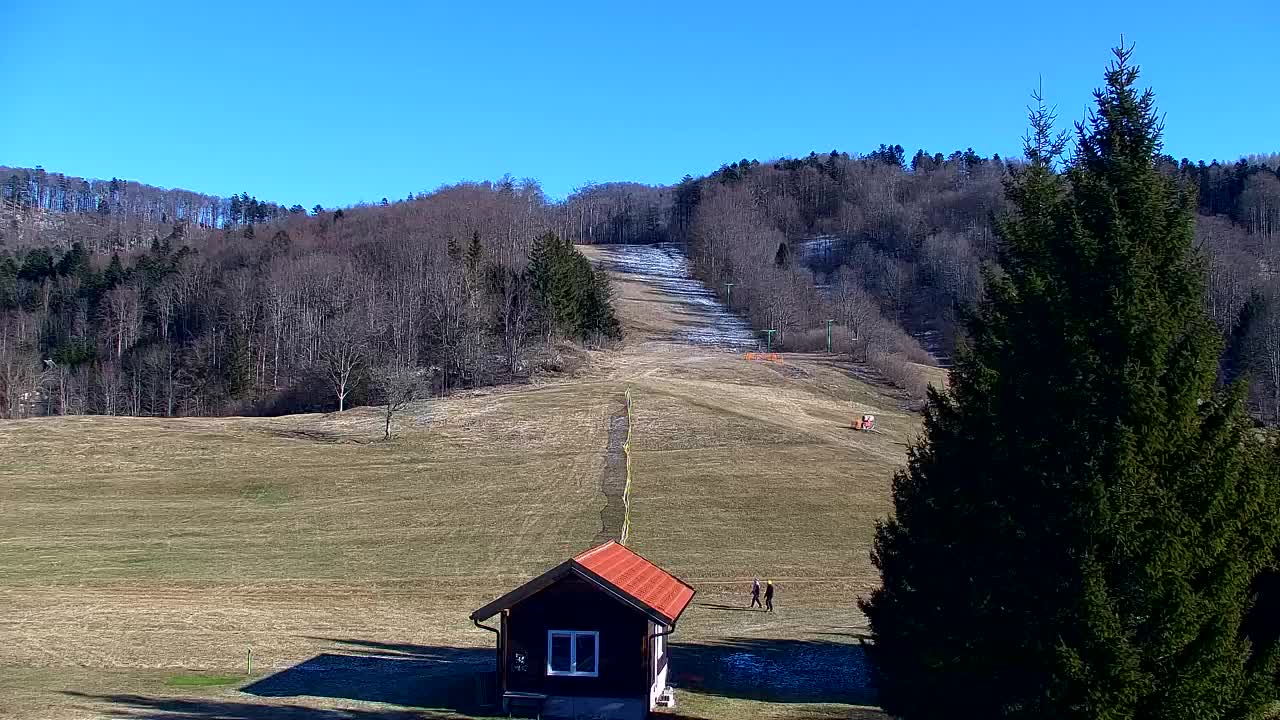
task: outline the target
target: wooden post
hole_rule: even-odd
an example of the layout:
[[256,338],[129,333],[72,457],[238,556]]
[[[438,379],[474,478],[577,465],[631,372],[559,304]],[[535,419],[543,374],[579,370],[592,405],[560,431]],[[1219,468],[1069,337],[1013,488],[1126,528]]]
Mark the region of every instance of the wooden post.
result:
[[246,675],[251,677],[252,673],[252,649],[248,647],[246,657]]

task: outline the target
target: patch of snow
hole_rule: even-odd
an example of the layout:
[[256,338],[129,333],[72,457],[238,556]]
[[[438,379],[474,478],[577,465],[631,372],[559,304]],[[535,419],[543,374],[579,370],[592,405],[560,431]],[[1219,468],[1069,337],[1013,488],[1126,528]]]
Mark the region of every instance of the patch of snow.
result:
[[811,264],[817,260],[828,260],[838,250],[838,246],[841,241],[837,235],[823,235],[810,238],[798,240],[794,243],[795,253],[805,265]]

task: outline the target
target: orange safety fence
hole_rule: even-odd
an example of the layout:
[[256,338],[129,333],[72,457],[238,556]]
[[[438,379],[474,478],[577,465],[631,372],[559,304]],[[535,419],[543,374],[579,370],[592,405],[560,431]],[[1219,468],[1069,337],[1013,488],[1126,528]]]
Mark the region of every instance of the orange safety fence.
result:
[[744,357],[748,361],[753,361],[758,360],[768,362],[780,363],[784,362],[783,358],[777,353],[769,353],[747,352]]

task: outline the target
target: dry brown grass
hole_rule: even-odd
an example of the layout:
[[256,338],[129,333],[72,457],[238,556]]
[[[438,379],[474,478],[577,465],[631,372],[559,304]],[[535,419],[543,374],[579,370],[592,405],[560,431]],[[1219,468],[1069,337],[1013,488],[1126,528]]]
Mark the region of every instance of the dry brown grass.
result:
[[[469,610],[587,546],[599,530],[608,419],[629,387],[635,400],[632,546],[695,585],[699,592],[673,640],[693,646],[769,640],[852,643],[865,624],[854,603],[876,580],[866,555],[875,520],[888,510],[888,482],[919,422],[892,393],[866,385],[820,356],[795,356],[778,365],[657,341],[676,321],[652,288],[619,277],[620,314],[632,336],[621,352],[593,353],[590,365],[572,379],[464,394],[416,406],[401,416],[397,439],[383,444],[374,410],[272,419],[186,419],[54,418],[0,423],[0,717],[269,717],[281,703],[317,711],[280,717],[332,720],[346,716],[320,710],[368,705],[324,698],[257,698],[228,688],[167,688],[163,679],[179,671],[237,672],[251,646],[259,676],[336,649],[335,639],[356,639],[433,648],[491,648],[492,636],[470,626]],[[794,707],[717,694],[713,689],[681,695],[691,717],[790,717]],[[745,605],[751,576],[776,580],[780,613],[768,615],[714,607]],[[208,713],[155,709],[136,698],[216,698]],[[864,412],[878,414],[880,433],[851,431],[851,418]],[[804,716],[851,715],[849,704],[805,705]]]

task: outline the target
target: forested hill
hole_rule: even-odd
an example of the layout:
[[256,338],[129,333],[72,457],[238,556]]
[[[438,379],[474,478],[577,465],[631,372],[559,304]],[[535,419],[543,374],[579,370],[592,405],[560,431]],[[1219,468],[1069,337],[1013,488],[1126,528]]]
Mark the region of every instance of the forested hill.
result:
[[261,201],[247,193],[225,198],[179,189],[167,189],[115,178],[108,180],[87,179],[48,172],[38,166],[33,169],[0,166],[0,247],[21,247],[33,244],[69,245],[80,241],[93,252],[105,252],[137,245],[153,237],[159,226],[178,223],[214,228],[243,223],[261,223],[304,211],[300,204],[289,208],[271,202]]
[[[662,239],[686,243],[700,276],[760,329],[776,329],[784,348],[813,349],[826,345],[826,321],[833,318],[837,345],[907,386],[914,384],[903,361],[921,359],[920,341],[942,359],[955,344],[957,308],[974,303],[982,289],[982,266],[995,264],[993,221],[1004,209],[1004,179],[1015,161],[978,155],[971,149],[944,155],[919,151],[908,159],[902,146],[884,146],[858,157],[835,151],[776,161],[739,160],[701,178],[687,177],[675,187],[659,188],[621,184],[591,188],[569,199],[568,206],[580,238],[601,242],[649,242]],[[1163,158],[1164,172],[1181,176],[1198,197],[1197,235],[1208,267],[1207,309],[1231,346],[1223,363],[1228,378],[1247,370],[1253,378],[1253,412],[1272,420],[1280,419],[1280,280],[1273,271],[1280,259],[1280,154],[1254,156],[1229,164]]]
[[[275,219],[249,214],[230,213],[232,203],[195,195],[189,208],[176,215],[165,192],[138,186],[137,202],[126,192],[97,198],[111,204],[104,212],[87,200],[68,206],[37,191],[4,196],[5,246],[0,247],[0,415],[11,417],[43,412],[145,415],[269,414],[328,409],[378,399],[372,378],[393,371],[420,372],[442,391],[528,376],[536,367],[558,367],[565,361],[553,339],[592,343],[619,333],[609,303],[607,283],[566,243],[560,208],[546,201],[536,183],[501,182],[456,185],[398,203],[307,213],[271,211]],[[213,213],[211,223],[196,222],[200,206]]]
[[[867,154],[827,153],[764,162],[744,159],[669,187],[615,182],[582,188],[563,201],[549,201],[533,180],[459,184],[399,201],[332,211],[281,206],[246,195],[226,199],[123,181],[86,181],[37,170],[0,168],[0,415],[21,415],[40,402],[43,410],[157,415],[286,412],[335,407],[333,363],[352,357],[350,403],[373,397],[367,379],[374,364],[437,368],[439,390],[526,376],[541,365],[557,365],[553,338],[593,341],[615,333],[603,283],[560,240],[587,243],[682,243],[701,278],[759,330],[772,329],[781,348],[798,350],[825,348],[830,319],[835,349],[871,366],[911,393],[923,390],[916,364],[946,357],[955,341],[957,308],[972,303],[981,291],[981,267],[996,260],[992,221],[1004,210],[1003,183],[1013,161],[968,150],[945,155],[884,145]],[[1165,160],[1165,172],[1182,175],[1199,196],[1198,233],[1209,269],[1208,310],[1230,344],[1223,368],[1227,377],[1251,370],[1255,413],[1280,420],[1280,343],[1280,280],[1273,277],[1280,212],[1280,156],[1268,154],[1228,164]]]

